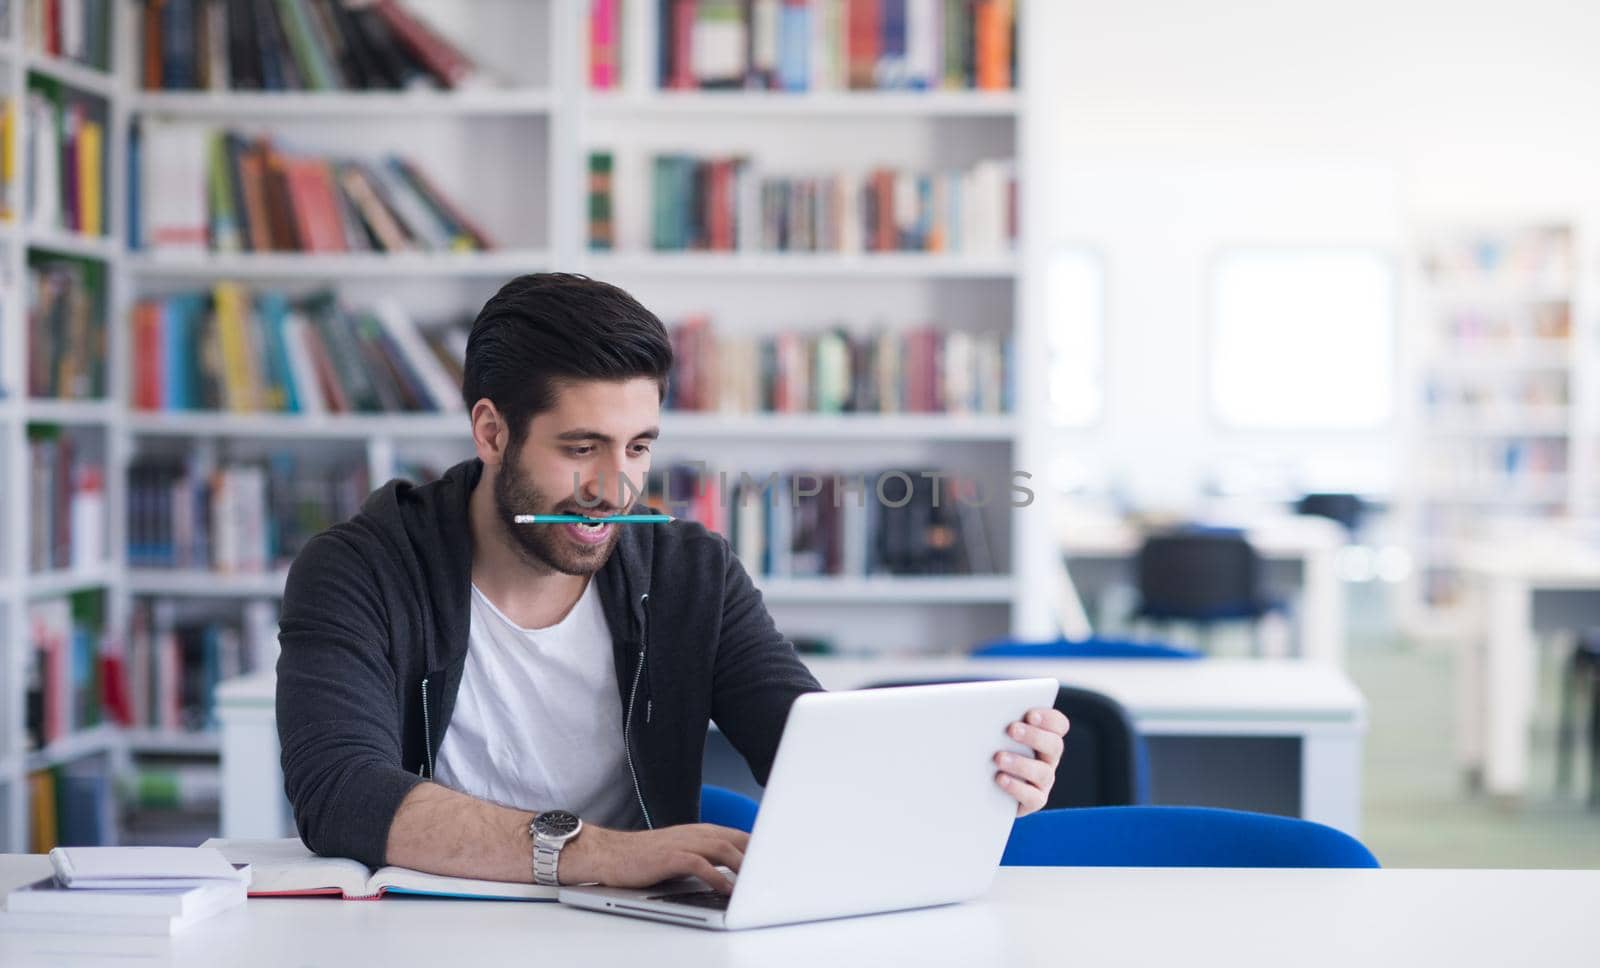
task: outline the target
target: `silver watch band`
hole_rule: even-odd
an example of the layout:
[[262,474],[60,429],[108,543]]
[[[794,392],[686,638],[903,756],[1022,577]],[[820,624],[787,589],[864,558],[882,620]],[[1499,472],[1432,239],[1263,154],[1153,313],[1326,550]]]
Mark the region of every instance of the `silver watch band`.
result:
[[562,846],[552,846],[536,841],[534,846],[533,873],[535,884],[546,886],[559,886],[558,874],[559,860]]

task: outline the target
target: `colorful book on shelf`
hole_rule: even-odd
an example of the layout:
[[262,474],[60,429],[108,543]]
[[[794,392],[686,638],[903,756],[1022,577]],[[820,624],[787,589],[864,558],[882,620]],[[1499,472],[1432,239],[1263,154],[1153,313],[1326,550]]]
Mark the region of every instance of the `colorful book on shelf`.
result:
[[372,869],[352,859],[315,856],[298,838],[259,840],[234,840],[214,838],[201,845],[219,849],[231,862],[251,864],[250,897],[337,896],[347,900],[376,900],[390,893],[445,898],[499,900],[556,901],[556,889],[539,885],[444,876],[393,866]]

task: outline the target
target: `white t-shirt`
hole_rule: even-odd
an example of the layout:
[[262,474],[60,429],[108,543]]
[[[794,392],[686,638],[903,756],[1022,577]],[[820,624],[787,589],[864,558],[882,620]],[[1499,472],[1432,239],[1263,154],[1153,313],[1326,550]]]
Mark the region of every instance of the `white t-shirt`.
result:
[[577,603],[559,623],[542,629],[524,629],[514,624],[474,586],[472,590],[468,653],[456,703],[435,764],[435,781],[475,797],[525,810],[567,809],[591,823],[615,829],[639,829],[643,826],[624,752],[623,718],[611,638],[594,581],[590,581]]

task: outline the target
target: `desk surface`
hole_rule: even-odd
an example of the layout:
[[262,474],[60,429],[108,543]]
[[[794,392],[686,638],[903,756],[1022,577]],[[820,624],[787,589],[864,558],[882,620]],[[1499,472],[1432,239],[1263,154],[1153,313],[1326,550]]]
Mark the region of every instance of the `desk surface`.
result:
[[[824,687],[832,690],[849,689],[889,680],[978,676],[1016,677],[1044,676],[1105,693],[1121,702],[1144,727],[1191,722],[1254,724],[1290,722],[1352,726],[1364,725],[1364,699],[1345,673],[1323,664],[1288,660],[1211,659],[1196,661],[1085,660],[1030,660],[911,657],[858,659],[807,655],[805,662]],[[269,671],[223,683],[217,692],[222,713],[253,708],[272,709],[276,677]]]
[[[739,965],[813,968],[859,964],[983,966],[1060,965],[1309,966],[1592,966],[1595,962],[1593,899],[1600,895],[1600,871],[1329,871],[1046,869],[1007,868],[985,899],[954,907],[726,934],[640,921],[543,904],[388,899],[376,902],[258,899],[169,939],[0,934],[0,963],[10,967],[60,964],[294,966],[586,965],[637,968],[642,965]],[[45,857],[0,856],[0,890],[47,874]]]

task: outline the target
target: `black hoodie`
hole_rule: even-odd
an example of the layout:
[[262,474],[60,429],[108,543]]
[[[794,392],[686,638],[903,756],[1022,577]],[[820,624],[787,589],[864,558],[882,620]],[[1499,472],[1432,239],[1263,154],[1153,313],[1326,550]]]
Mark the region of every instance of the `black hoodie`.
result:
[[[483,466],[471,459],[424,486],[394,480],[368,497],[359,515],[312,538],[293,563],[282,603],[276,705],[285,786],[302,839],[312,851],[382,867],[391,819],[412,786],[428,779],[451,716],[468,651],[472,550],[468,503]],[[623,526],[614,551],[595,578],[612,638],[629,766],[643,817],[651,828],[697,821],[702,757],[709,722],[713,720],[745,758],[758,781],[765,784],[790,706],[798,695],[821,688],[777,630],[754,586],[725,539],[690,521]]]

